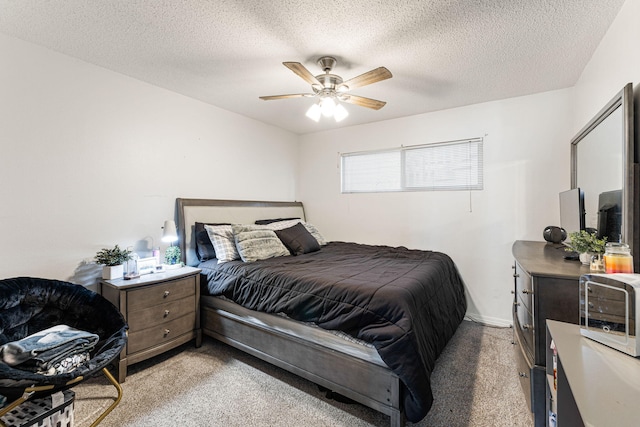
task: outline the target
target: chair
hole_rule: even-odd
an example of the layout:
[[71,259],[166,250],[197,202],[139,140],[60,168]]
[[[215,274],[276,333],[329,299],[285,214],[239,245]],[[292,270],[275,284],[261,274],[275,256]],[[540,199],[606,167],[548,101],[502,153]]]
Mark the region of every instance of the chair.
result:
[[5,395],[10,403],[0,410],[1,417],[31,397],[43,397],[71,387],[101,371],[117,390],[117,397],[112,405],[104,411],[92,425],[97,425],[117,406],[122,397],[122,389],[106,367],[122,352],[127,340],[127,324],[119,311],[108,301],[100,295],[81,286],[61,281],[26,277],[0,280],[0,345],[20,339],[53,326],[62,324],[99,335],[99,341],[90,353],[90,360],[69,373],[48,376],[19,369],[8,365],[0,361],[0,395]]

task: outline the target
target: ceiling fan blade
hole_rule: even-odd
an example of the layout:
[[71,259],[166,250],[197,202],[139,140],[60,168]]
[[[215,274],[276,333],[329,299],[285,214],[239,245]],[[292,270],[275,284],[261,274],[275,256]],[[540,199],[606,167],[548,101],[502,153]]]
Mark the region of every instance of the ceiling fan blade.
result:
[[383,67],[379,67],[375,69],[343,82],[339,87],[338,90],[349,90],[378,82],[384,80],[391,78],[392,76],[391,72],[387,68]]
[[372,109],[377,110],[381,109],[386,103],[386,102],[354,95],[347,95],[343,97],[338,97],[341,101]]
[[301,63],[297,62],[283,62],[283,66],[284,65],[303,79],[308,83],[312,85],[316,85],[323,86],[321,82],[305,67]]
[[258,97],[263,100],[268,100],[287,99],[292,98],[307,97],[311,97],[316,96],[313,94],[283,94],[285,95],[264,96],[262,96]]

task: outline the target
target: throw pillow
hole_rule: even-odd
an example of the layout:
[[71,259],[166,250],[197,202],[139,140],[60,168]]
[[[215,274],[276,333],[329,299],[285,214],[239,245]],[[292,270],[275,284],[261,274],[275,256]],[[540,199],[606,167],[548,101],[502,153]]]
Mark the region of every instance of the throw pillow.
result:
[[217,258],[219,263],[241,259],[236,247],[232,226],[230,225],[204,225],[205,228],[213,246]]
[[256,229],[255,226],[241,226],[233,226],[233,232],[237,249],[241,259],[245,262],[250,262],[267,259],[275,257],[291,255],[289,251],[283,244],[273,230],[263,229]]
[[320,250],[320,246],[318,242],[305,227],[303,224],[299,223],[291,227],[281,230],[275,230],[275,233],[278,237],[290,251],[292,255],[300,255]]

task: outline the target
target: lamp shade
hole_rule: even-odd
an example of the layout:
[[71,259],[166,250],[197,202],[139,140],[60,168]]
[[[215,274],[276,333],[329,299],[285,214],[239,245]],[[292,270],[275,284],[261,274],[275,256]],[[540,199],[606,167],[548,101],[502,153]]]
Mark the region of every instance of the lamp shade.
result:
[[166,220],[164,223],[162,241],[165,242],[174,242],[178,239],[176,227],[175,222],[172,220]]

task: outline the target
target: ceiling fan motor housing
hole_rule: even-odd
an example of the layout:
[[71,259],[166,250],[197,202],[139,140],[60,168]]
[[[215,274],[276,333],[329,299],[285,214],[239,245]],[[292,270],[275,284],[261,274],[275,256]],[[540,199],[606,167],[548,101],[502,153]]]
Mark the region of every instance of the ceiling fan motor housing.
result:
[[333,57],[329,56],[325,56],[318,59],[317,63],[322,70],[326,73],[328,73],[334,68],[337,63],[337,60]]
[[323,85],[320,87],[317,85],[312,85],[313,90],[317,95],[322,93],[327,94],[336,93],[338,85],[342,84],[343,80],[341,77],[336,75],[327,73],[316,76],[317,80]]

